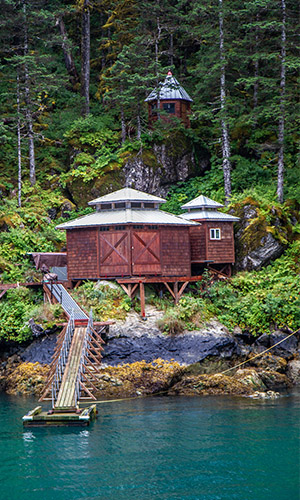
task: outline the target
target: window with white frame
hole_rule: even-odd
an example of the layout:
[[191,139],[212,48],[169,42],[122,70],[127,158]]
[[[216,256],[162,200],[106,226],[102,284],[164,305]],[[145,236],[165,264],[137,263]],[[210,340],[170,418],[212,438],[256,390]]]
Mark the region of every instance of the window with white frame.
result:
[[221,240],[221,232],[220,228],[211,228],[210,231],[210,239],[213,240]]

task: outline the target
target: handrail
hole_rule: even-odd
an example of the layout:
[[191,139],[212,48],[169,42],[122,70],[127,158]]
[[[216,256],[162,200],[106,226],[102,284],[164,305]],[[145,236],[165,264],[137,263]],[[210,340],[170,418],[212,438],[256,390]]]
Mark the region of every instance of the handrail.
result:
[[68,323],[59,356],[57,361],[55,374],[53,378],[52,385],[51,395],[52,399],[52,408],[54,408],[55,401],[61,384],[62,378],[67,361],[70,347],[74,333],[75,327],[74,314],[74,310],[72,310]]
[[82,380],[82,374],[85,373],[86,356],[88,348],[88,344],[90,339],[92,335],[93,323],[93,317],[92,310],[90,310],[90,313],[88,323],[84,337],[82,350],[79,367],[77,376],[75,384],[75,406],[76,406],[80,398],[80,387]]

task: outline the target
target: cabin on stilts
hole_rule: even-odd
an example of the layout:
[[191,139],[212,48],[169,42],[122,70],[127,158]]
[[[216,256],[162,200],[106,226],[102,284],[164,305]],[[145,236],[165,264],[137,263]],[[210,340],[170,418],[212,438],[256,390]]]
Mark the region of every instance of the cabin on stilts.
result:
[[171,71],[169,71],[164,81],[159,84],[149,95],[145,100],[148,105],[148,120],[150,128],[160,117],[165,121],[169,121],[173,115],[175,116],[183,122],[186,128],[190,127],[189,115],[191,111],[191,104],[193,101],[191,98],[175,77],[173,76]]
[[[97,208],[94,213],[61,224],[56,228],[67,231],[67,264],[68,280],[73,283],[86,279],[116,279],[131,298],[139,286],[142,309],[142,315],[144,315],[144,283],[164,284],[177,302],[189,282],[201,280],[201,276],[198,271],[202,271],[205,264],[228,266],[234,263],[234,249],[233,224],[238,218],[217,211],[222,205],[201,196],[183,206],[188,211],[180,217],[160,210],[160,205],[166,201],[161,198],[127,187],[91,201],[88,204]],[[229,272],[224,267],[223,271]]]

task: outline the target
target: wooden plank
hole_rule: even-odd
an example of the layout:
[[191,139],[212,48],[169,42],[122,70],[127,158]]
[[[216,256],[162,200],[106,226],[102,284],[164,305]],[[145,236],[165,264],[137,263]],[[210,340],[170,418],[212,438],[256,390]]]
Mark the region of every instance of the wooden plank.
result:
[[202,275],[193,276],[181,275],[183,276],[178,275],[180,276],[167,276],[163,277],[159,276],[154,276],[148,277],[144,276],[124,278],[117,278],[116,280],[119,284],[124,283],[124,284],[133,283],[141,283],[139,282],[148,283],[163,283],[167,282],[170,283],[178,281],[179,282],[190,282],[201,281],[202,279]]

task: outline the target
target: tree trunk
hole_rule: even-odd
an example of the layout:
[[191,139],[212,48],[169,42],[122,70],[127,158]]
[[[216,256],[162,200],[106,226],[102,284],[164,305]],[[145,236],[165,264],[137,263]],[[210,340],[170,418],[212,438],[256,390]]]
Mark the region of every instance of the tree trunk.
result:
[[27,24],[26,1],[23,5],[24,17],[24,54],[25,58],[24,71],[24,81],[25,107],[25,111],[27,127],[27,131],[29,148],[29,173],[30,183],[32,187],[36,182],[35,154],[34,141],[33,123],[31,109],[30,88],[28,66],[26,62],[26,57],[28,54],[28,41]]
[[230,145],[226,112],[226,90],[225,67],[224,42],[223,15],[223,0],[219,0],[219,39],[220,61],[221,65],[220,88],[221,117],[222,141],[222,161],[224,180],[225,199],[225,203],[227,204],[231,195],[231,174],[230,151]]
[[285,97],[286,75],[286,7],[285,0],[281,0],[282,18],[281,45],[281,67],[280,90],[280,113],[278,129],[278,140],[279,144],[278,161],[278,171],[277,190],[277,194],[279,202],[283,204],[283,194],[284,172],[284,148],[285,126]]
[[122,105],[121,107],[121,133],[122,145],[126,140],[126,125],[125,120],[124,109]]
[[56,25],[58,26],[62,39],[62,43],[61,44],[64,56],[65,65],[67,70],[70,77],[71,82],[73,86],[79,81],[79,77],[72,55],[68,42],[68,38],[63,20],[61,16],[59,16],[56,21]]
[[169,56],[169,62],[170,66],[173,66],[174,60],[174,46],[173,33],[170,33],[170,39]]
[[159,66],[159,43],[161,35],[161,28],[160,24],[159,17],[157,17],[157,34],[155,38],[155,67],[156,75],[157,95],[157,117],[159,121],[160,119],[160,91],[159,72],[158,68]]
[[[259,76],[259,61],[256,57],[255,59],[254,66],[254,77],[255,77],[253,93],[253,106],[254,110],[256,110],[258,105],[258,96]],[[255,37],[255,54],[259,53],[258,52],[258,43],[259,39],[258,26],[257,26],[259,19],[259,15],[257,12],[256,18]],[[255,123],[257,122],[256,117],[255,115]]]
[[141,121],[140,110],[140,106],[138,102],[137,117],[137,139],[140,140],[141,138]]
[[22,173],[21,142],[21,132],[20,111],[20,92],[19,77],[19,73],[17,73],[17,138],[18,160],[18,207],[21,207],[21,203],[22,181]]
[[81,45],[81,94],[84,99],[84,103],[82,113],[85,117],[90,113],[89,100],[90,74],[90,7],[89,0],[84,0],[83,8],[82,13],[82,22]]

